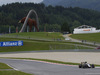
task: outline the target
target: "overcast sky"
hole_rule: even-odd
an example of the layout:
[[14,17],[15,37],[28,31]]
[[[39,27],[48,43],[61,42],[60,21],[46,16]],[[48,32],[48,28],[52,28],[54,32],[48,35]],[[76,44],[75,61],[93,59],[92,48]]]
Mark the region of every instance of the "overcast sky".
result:
[[44,0],[0,0],[0,6],[4,4],[17,2],[31,2],[38,3]]

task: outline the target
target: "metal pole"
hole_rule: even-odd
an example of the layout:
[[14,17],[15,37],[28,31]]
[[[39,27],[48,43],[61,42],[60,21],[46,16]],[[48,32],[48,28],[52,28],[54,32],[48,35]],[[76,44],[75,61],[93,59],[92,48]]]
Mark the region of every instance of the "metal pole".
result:
[[9,33],[11,33],[11,27],[9,25]]

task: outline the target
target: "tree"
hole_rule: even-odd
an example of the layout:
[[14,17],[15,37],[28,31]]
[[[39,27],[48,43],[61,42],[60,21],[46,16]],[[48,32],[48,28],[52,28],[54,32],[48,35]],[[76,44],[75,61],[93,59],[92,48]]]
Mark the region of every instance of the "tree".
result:
[[61,32],[66,32],[70,33],[70,28],[67,22],[63,23],[63,25],[61,27]]
[[[21,27],[20,23],[19,25],[18,22],[21,18],[26,16],[29,11],[29,10],[34,9],[37,13],[39,18],[40,30],[40,31],[44,31],[44,26],[45,26],[47,31],[59,31],[59,29],[63,31],[63,29],[64,28],[60,29],[61,28],[61,24],[63,28],[63,23],[67,21],[69,26],[67,27],[70,27],[70,30],[65,28],[64,26],[65,30],[64,31],[68,31],[66,30],[70,31],[71,29],[71,32],[74,28],[79,26],[85,24],[92,26],[97,27],[99,28],[100,22],[100,12],[92,10],[80,8],[78,7],[73,8],[71,7],[66,8],[61,6],[54,6],[56,7],[50,6],[46,6],[43,4],[26,3],[11,3],[13,4],[9,4],[0,6],[0,28],[2,24],[3,25],[8,25],[16,27],[17,26],[19,27],[19,31]],[[35,18],[33,14],[31,17],[31,18]],[[46,26],[44,25],[47,24]],[[2,29],[1,27],[0,29]],[[55,25],[56,24],[58,25]]]

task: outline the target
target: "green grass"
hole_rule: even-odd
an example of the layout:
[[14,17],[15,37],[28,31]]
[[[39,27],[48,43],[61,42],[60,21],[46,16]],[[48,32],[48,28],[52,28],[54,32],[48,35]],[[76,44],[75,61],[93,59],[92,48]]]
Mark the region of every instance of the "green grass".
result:
[[[24,45],[22,46],[6,47],[0,47],[0,52],[8,52],[21,51],[30,51],[43,50],[51,50],[51,49],[55,50],[58,49],[56,50],[63,49],[75,49],[76,47],[76,45],[70,43],[60,42],[51,42],[53,41],[49,42],[47,41],[43,41],[29,40],[23,40],[24,41]],[[21,40],[23,39],[6,38],[0,38],[0,41],[14,41]],[[77,46],[78,49],[91,49],[87,47]]]
[[0,75],[32,75],[34,74],[30,74],[18,71],[0,71]]
[[81,40],[85,40],[95,42],[93,41],[98,42],[100,43],[100,33],[90,33],[88,34],[74,34],[70,36],[70,37]]
[[53,32],[55,33],[51,32],[53,33],[45,32],[27,32],[29,33],[23,32],[25,33],[15,33],[5,35],[8,36],[20,37],[29,38],[40,39],[44,39],[48,40],[47,39],[49,40],[52,39],[50,40],[55,39],[59,38],[63,40],[65,38],[61,36],[63,35],[62,34],[58,32]]
[[[13,69],[7,65],[3,63],[0,63],[0,69]],[[1,75],[1,74],[0,73],[0,75]]]
[[[54,38],[57,39],[57,38],[60,38],[63,39],[62,34],[61,33],[48,33],[48,32],[29,32],[29,33],[13,33],[13,34],[6,34],[6,35],[2,35],[2,37],[0,37],[0,41],[19,41],[19,40],[23,40],[24,44],[23,46],[18,46],[17,47],[15,46],[15,47],[0,47],[0,52],[15,52],[15,51],[58,50],[60,49],[60,50],[63,50],[63,49],[75,49],[78,48],[78,49],[92,49],[87,47],[79,46],[78,45],[80,45],[79,43],[71,43],[71,42],[65,42],[65,41],[54,41],[54,40],[53,41],[49,41],[44,39],[54,39]],[[27,38],[18,38],[18,37],[27,37]],[[30,37],[30,38],[36,38],[36,39],[29,39],[28,37]],[[39,40],[39,38],[42,38],[42,40]],[[18,36],[18,37],[15,37],[15,36]],[[9,36],[11,36],[10,38]],[[14,38],[12,36],[14,36]],[[7,36],[7,37],[6,37]],[[28,38],[28,39],[27,38]],[[76,44],[76,45],[75,45]],[[76,47],[77,46],[77,47]]]

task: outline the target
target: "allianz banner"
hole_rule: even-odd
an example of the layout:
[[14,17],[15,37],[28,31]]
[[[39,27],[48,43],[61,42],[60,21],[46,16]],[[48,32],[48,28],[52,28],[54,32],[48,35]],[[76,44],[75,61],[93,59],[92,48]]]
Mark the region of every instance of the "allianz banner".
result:
[[0,42],[0,47],[4,47],[11,46],[23,46],[23,41],[8,41],[6,42]]

